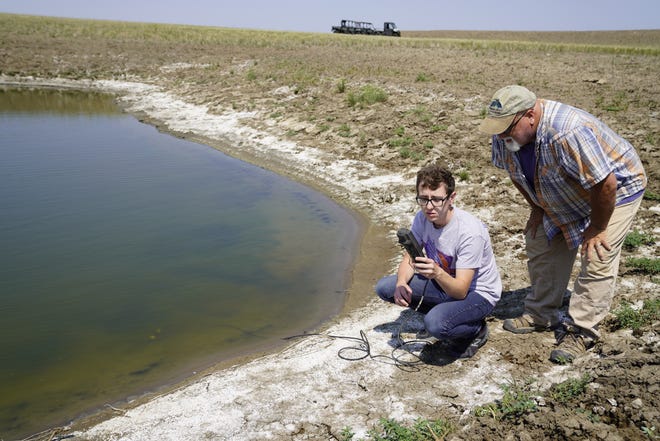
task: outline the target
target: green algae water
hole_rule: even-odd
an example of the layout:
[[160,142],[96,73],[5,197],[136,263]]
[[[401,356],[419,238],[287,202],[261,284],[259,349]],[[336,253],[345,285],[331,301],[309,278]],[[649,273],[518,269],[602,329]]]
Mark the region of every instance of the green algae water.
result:
[[18,439],[55,425],[63,424],[81,414],[178,380],[225,358],[265,348],[284,337],[310,328],[339,311],[360,232],[356,218],[323,195],[257,167],[238,161],[206,146],[168,136],[119,111],[108,96],[49,90],[0,89],[0,341],[0,439]]

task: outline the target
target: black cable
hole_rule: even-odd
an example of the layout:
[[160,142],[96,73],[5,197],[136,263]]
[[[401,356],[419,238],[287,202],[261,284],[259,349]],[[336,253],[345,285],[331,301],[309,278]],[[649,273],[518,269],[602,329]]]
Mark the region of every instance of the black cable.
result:
[[[423,363],[419,356],[406,347],[413,344],[418,344],[431,345],[432,343],[426,340],[418,339],[404,341],[401,337],[401,331],[409,319],[407,317],[399,326],[396,336],[398,344],[392,351],[391,356],[381,355],[375,355],[371,353],[371,349],[369,341],[363,330],[360,330],[360,337],[345,336],[339,335],[316,333],[309,333],[295,335],[283,338],[285,340],[313,336],[319,336],[334,339],[339,339],[357,342],[357,346],[349,346],[339,349],[337,354],[339,358],[349,361],[355,361],[364,359],[368,357],[374,360],[379,360],[383,359],[391,363],[400,368],[411,368]],[[414,361],[407,361],[396,355],[396,352],[402,350],[416,358]],[[419,302],[413,311],[417,312],[423,301],[428,284],[430,280],[427,279]],[[351,357],[344,355],[348,351],[357,351],[361,356]]]
[[[360,337],[338,335],[317,333],[302,334],[285,337],[284,340],[290,340],[304,337],[317,336],[334,339],[347,340],[357,342],[357,346],[349,346],[339,349],[337,353],[338,357],[344,360],[351,361],[356,361],[364,359],[368,357],[373,360],[377,360],[392,364],[400,368],[408,368],[422,363],[418,356],[409,351],[405,351],[417,358],[414,362],[402,360],[394,355],[397,350],[401,349],[401,346],[394,347],[391,356],[381,355],[374,355],[371,351],[370,343],[364,331],[360,330]],[[359,356],[350,356],[346,355],[346,351],[355,351],[359,353]],[[404,342],[408,344],[412,342]]]

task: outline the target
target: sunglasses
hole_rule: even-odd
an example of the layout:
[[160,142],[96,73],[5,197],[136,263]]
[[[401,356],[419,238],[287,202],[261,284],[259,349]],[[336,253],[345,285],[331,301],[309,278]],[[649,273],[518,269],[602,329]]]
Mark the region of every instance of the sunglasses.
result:
[[505,131],[499,134],[498,136],[503,137],[509,137],[517,124],[524,116],[526,112],[527,111],[520,113],[512,122]]

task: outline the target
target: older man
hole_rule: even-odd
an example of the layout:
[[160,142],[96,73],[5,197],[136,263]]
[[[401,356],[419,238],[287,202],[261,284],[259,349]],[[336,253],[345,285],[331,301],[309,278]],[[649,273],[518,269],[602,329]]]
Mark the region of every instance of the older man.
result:
[[560,102],[539,98],[525,87],[511,85],[498,90],[491,99],[487,116],[480,125],[481,131],[492,136],[492,160],[494,165],[507,171],[512,181],[530,206],[530,214],[524,230],[532,290],[525,300],[525,312],[521,317],[504,320],[504,329],[518,334],[555,329],[560,325],[559,311],[578,249],[581,253],[581,268],[574,285],[567,318],[561,325],[556,348],[550,353],[550,360],[557,363],[566,363],[588,350],[600,337],[598,326],[609,310],[613,297],[622,244],[640,205],[647,181],[641,161],[632,145],[591,114]]

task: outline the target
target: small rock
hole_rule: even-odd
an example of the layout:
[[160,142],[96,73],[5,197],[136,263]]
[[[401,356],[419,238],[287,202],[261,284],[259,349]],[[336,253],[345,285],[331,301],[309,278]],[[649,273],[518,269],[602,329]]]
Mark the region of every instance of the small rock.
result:
[[592,410],[592,412],[600,416],[604,415],[606,411],[605,407],[603,406],[594,406]]

